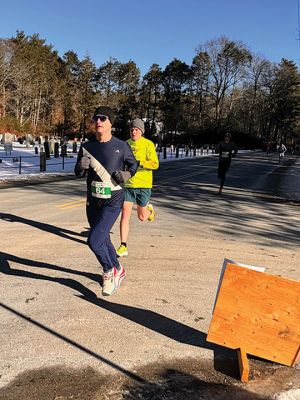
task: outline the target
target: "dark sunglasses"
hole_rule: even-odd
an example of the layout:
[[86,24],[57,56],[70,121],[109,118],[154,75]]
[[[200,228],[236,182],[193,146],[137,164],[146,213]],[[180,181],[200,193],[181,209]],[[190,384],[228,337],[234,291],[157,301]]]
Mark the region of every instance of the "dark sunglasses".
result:
[[105,115],[97,115],[93,117],[93,121],[96,122],[98,121],[99,118],[101,122],[105,122],[108,118],[109,120],[109,117]]

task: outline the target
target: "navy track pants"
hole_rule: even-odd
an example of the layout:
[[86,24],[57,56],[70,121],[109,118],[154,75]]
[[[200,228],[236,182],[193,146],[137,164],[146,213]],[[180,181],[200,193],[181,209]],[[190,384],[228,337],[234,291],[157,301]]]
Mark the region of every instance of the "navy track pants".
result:
[[91,228],[89,233],[88,242],[89,248],[93,251],[99,262],[103,268],[103,272],[106,272],[112,268],[115,267],[119,268],[119,264],[116,252],[110,238],[110,231],[121,211],[121,205],[107,205],[100,207],[87,206],[87,216]]

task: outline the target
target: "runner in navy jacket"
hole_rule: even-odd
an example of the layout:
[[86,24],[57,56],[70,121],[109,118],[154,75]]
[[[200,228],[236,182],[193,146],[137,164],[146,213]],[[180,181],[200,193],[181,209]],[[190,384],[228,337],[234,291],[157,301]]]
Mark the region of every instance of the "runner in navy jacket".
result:
[[79,151],[77,162],[75,168],[75,174],[80,177],[85,176],[87,170],[87,200],[86,209],[88,221],[90,225],[90,230],[88,240],[88,245],[96,256],[103,269],[103,276],[102,295],[111,295],[119,286],[126,273],[124,267],[119,264],[115,249],[110,239],[110,231],[121,211],[124,199],[124,184],[130,177],[134,175],[138,167],[137,163],[130,147],[127,143],[112,136],[111,130],[115,117],[114,113],[109,107],[101,106],[96,109],[93,118],[96,130],[96,140],[83,143]]

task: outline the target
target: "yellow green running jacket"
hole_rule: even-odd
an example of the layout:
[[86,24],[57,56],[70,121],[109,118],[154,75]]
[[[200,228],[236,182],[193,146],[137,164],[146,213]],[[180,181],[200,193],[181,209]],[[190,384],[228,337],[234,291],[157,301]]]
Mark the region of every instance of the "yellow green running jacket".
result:
[[130,146],[133,152],[135,159],[139,162],[139,166],[137,171],[134,176],[127,181],[124,188],[152,188],[153,180],[153,175],[152,171],[158,169],[159,163],[155,147],[153,142],[143,137],[136,141],[132,141],[130,138],[127,142]]

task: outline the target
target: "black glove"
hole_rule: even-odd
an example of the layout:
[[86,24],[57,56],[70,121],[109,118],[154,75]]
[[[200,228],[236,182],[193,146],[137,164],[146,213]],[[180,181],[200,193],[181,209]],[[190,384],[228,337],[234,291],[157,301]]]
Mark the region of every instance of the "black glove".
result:
[[90,163],[90,158],[85,156],[83,156],[80,161],[80,165],[81,169],[85,169],[85,170],[89,169]]
[[131,177],[131,173],[128,171],[117,170],[112,174],[112,178],[114,179],[117,184],[123,184],[127,182]]

